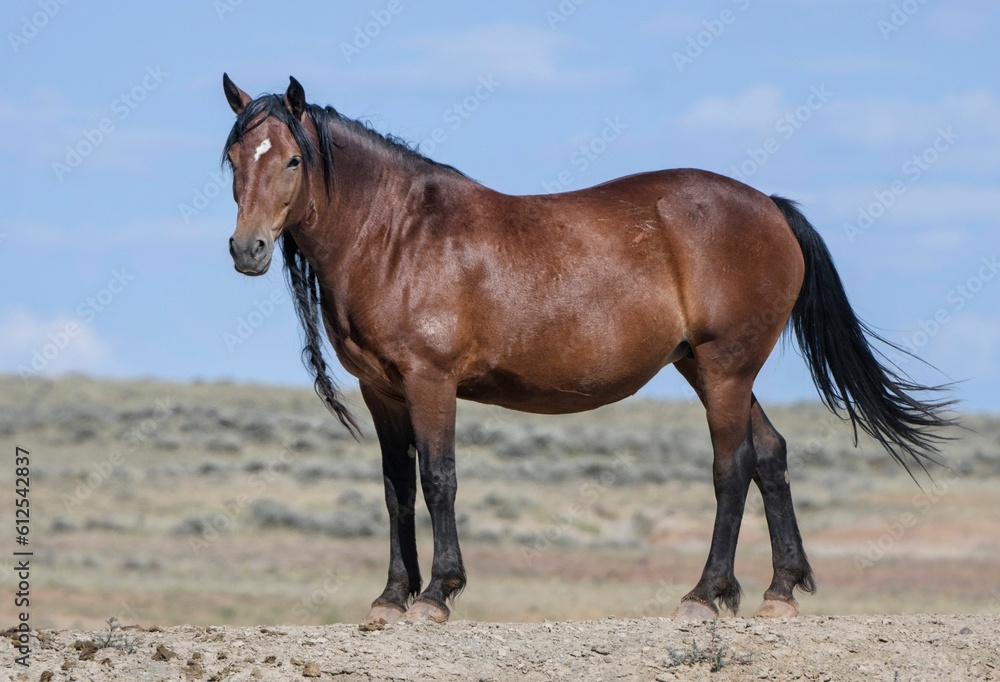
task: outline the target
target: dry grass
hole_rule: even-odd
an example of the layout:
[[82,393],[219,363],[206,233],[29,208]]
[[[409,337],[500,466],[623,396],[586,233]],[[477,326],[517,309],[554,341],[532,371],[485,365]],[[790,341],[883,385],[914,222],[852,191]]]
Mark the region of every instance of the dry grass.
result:
[[[36,542],[35,619],[39,626],[99,627],[111,611],[124,623],[317,623],[358,620],[384,581],[388,543],[377,447],[371,438],[355,444],[306,389],[224,384],[176,384],[148,381],[103,382],[80,377],[28,384],[0,377],[0,431],[32,452],[32,541]],[[528,620],[667,615],[701,572],[714,514],[708,439],[699,404],[632,400],[584,415],[545,418],[463,403],[459,418],[459,523],[471,585],[456,605],[455,617],[479,620]],[[1000,523],[995,514],[995,489],[1000,467],[1000,419],[972,414],[945,453],[954,473],[940,470],[922,494],[891,459],[868,443],[852,449],[849,430],[816,405],[771,408],[770,416],[791,444],[790,468],[803,534],[820,586],[819,594],[802,598],[803,613],[1000,611]],[[753,492],[744,522],[736,571],[747,593],[744,609],[753,610],[770,577],[770,550],[758,496]],[[429,573],[430,526],[422,507],[417,518],[425,570]],[[0,485],[11,485],[12,470],[2,469]],[[0,617],[12,617],[11,603],[3,602]],[[13,574],[0,568],[0,577],[8,586]]]

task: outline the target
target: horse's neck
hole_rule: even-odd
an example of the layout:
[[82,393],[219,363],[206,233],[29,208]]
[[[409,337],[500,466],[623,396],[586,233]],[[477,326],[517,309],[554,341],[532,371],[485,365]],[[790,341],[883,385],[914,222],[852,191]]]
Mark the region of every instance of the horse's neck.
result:
[[303,237],[303,251],[316,266],[322,267],[331,256],[342,257],[351,253],[362,233],[399,191],[398,187],[405,185],[405,178],[393,165],[387,154],[371,149],[371,143],[347,133],[343,135],[342,147],[335,156],[332,169],[333,179],[332,191],[328,194],[321,173],[316,172],[311,180],[310,194],[312,210],[306,224],[300,227]]
[[299,247],[316,273],[323,293],[325,309],[333,303],[340,308],[350,283],[350,273],[366,267],[365,262],[378,256],[371,244],[375,236],[392,227],[391,221],[399,215],[415,177],[413,171],[395,160],[389,152],[375,148],[372,142],[358,138],[346,133],[334,161],[332,192],[327,196],[322,173],[313,173],[310,182],[311,211],[305,222],[292,228],[292,233]]

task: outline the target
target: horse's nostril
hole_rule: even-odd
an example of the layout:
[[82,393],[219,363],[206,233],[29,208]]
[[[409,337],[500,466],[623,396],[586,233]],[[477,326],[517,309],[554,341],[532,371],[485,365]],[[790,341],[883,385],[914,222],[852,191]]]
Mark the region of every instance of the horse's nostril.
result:
[[252,255],[255,259],[262,255],[264,251],[266,246],[266,242],[262,239],[257,239],[254,244]]
[[229,240],[229,249],[231,256],[235,257],[236,250],[235,247],[235,239],[231,237]]

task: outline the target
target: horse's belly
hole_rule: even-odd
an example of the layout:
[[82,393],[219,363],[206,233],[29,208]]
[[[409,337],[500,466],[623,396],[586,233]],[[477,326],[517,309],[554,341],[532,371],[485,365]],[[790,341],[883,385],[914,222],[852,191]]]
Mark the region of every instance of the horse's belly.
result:
[[459,382],[458,397],[526,412],[553,414],[587,411],[623,399],[635,393],[665,366],[678,360],[688,352],[688,346],[679,335],[669,337],[662,335],[657,338],[645,338],[646,344],[610,345],[595,348],[593,343],[585,344],[586,348],[575,347],[570,339],[538,348],[533,354],[508,359]]

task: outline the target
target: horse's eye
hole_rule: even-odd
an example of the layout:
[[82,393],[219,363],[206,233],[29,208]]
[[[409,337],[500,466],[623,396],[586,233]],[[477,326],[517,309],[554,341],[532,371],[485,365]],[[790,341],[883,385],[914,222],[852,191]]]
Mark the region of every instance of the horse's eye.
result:
[[289,161],[286,167],[291,169],[298,168],[301,162],[300,157],[294,155]]

